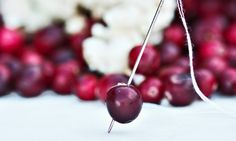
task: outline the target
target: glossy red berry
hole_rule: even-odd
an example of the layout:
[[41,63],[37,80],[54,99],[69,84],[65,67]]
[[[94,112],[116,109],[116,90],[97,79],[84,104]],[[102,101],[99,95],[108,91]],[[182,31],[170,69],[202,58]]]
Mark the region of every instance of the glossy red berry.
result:
[[181,49],[175,44],[171,42],[166,42],[162,44],[161,47],[160,52],[161,64],[163,65],[167,65],[173,63],[175,61],[180,57],[181,53]]
[[138,87],[139,90],[142,96],[144,102],[146,102],[160,104],[161,100],[163,99],[164,93],[164,86],[162,82],[162,81],[157,78],[153,77],[150,77],[148,78],[141,83]]
[[233,23],[226,29],[225,38],[226,39],[228,43],[235,45],[236,45],[236,22],[234,23]]
[[209,70],[205,69],[199,69],[195,71],[195,72],[197,83],[200,89],[206,97],[211,97],[213,93],[217,88],[217,81],[215,77]]
[[[148,45],[146,49],[145,49],[139,65],[137,71],[137,73],[148,75],[152,74],[152,73],[156,72],[160,65],[160,56],[156,49],[151,45]],[[131,50],[129,56],[129,66],[131,70],[134,66],[139,54],[141,50],[141,46],[137,46]]]
[[185,40],[185,34],[184,30],[181,25],[175,24],[174,24],[170,26],[165,29],[164,34],[164,40],[169,42],[169,41],[173,42],[178,45],[178,46],[182,48]]
[[39,66],[33,65],[35,66],[24,66],[21,72],[16,81],[16,89],[19,94],[24,97],[34,97],[39,95],[43,92],[45,88],[45,84],[43,72],[41,67]]
[[21,60],[22,64],[27,65],[37,65],[41,66],[43,64],[44,60],[44,59],[39,53],[34,50],[30,49],[25,49],[21,54]]
[[53,25],[46,27],[38,31],[35,35],[34,40],[34,44],[38,52],[39,52],[45,55],[50,55],[53,51],[54,50],[62,45],[65,39],[64,31],[61,29],[63,28]]
[[9,91],[9,86],[11,78],[11,73],[9,69],[7,68],[8,67],[2,64],[0,64],[0,96],[2,96],[8,93]]
[[168,85],[167,83],[166,88],[165,95],[170,104],[174,106],[186,106],[191,104],[196,99],[196,95],[194,90],[190,76],[189,76],[185,74],[175,74],[177,75],[172,75],[169,80]]
[[236,95],[236,69],[228,68],[227,68],[223,71],[225,72],[221,74],[220,77],[220,91],[223,93],[221,94],[228,95]]
[[108,91],[107,95],[106,104],[108,111],[110,115],[113,119],[114,120],[120,123],[127,123],[131,122],[138,117],[142,107],[142,97],[138,90],[134,87],[132,86],[122,85],[118,85],[113,87]]
[[9,29],[7,28],[1,28],[0,31],[0,51],[6,53],[11,53],[9,54],[16,53],[17,53],[18,49],[19,51],[23,45],[23,36],[18,31]]
[[208,58],[219,57],[225,57],[226,55],[226,51],[225,47],[223,43],[218,41],[215,41],[211,40],[213,41],[208,41],[201,44],[198,49],[198,55],[199,59],[204,61],[205,60],[210,59]]
[[101,101],[105,101],[106,99],[108,90],[113,86],[117,85],[119,83],[126,83],[128,82],[128,78],[125,75],[121,74],[108,74],[110,75],[106,75],[101,78],[98,83],[96,89],[96,93],[97,99],[98,97]]
[[95,100],[96,98],[95,94],[95,90],[97,85],[97,81],[98,81],[96,76],[92,74],[85,74],[83,75],[78,77],[75,87],[75,92],[76,96],[82,100]]

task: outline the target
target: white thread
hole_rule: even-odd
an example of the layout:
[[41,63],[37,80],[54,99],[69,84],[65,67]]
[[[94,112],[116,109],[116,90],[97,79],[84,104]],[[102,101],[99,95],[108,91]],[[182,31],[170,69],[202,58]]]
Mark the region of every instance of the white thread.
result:
[[164,0],[161,0],[158,6],[152,21],[147,33],[146,37],[145,38],[140,52],[134,66],[130,76],[127,84],[130,85],[136,72],[136,71],[141,60],[141,58],[148,43],[148,41],[150,37],[151,33],[156,21],[159,14],[162,6],[163,6]]
[[183,5],[181,0],[177,0],[177,5],[181,20],[185,30],[186,34],[188,48],[189,54],[190,71],[191,78],[193,86],[196,92],[203,101],[211,105],[219,111],[235,118],[236,118],[236,115],[230,112],[227,112],[225,109],[213,102],[203,94],[198,85],[196,81],[194,70],[193,61],[193,48],[191,38],[189,33],[187,24],[185,18],[184,14]]

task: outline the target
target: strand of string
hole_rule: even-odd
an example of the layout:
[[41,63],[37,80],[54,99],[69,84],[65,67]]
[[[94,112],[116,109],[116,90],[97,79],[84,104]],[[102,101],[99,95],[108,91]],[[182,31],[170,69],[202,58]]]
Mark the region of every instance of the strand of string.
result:
[[135,74],[140,62],[145,49],[148,43],[148,41],[150,37],[151,33],[156,21],[162,7],[164,2],[164,0],[161,0],[158,6],[152,21],[147,33],[145,38],[140,52],[134,66],[130,76],[127,84],[130,85],[133,79]]
[[213,102],[203,94],[198,85],[195,77],[193,61],[193,47],[190,35],[188,29],[187,23],[185,19],[183,7],[182,0],[177,0],[177,5],[181,20],[185,30],[186,34],[188,48],[189,54],[190,70],[190,74],[192,79],[192,83],[194,88],[196,92],[202,100],[212,106],[219,111],[228,115],[234,118],[236,118],[236,115],[233,113],[229,112],[222,107],[217,104]]

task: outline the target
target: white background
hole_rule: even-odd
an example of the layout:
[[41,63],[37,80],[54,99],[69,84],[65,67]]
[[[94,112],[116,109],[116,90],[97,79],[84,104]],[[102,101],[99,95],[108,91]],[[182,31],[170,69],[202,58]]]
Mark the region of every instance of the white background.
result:
[[[114,127],[111,134],[107,134],[107,129],[111,120],[104,104],[98,101],[92,102],[83,102],[74,96],[59,96],[49,91],[43,94],[42,96],[34,98],[23,98],[13,93],[4,97],[0,97],[0,141],[120,141],[124,140],[133,141],[208,141],[236,141],[236,119],[218,112],[208,104],[199,101],[190,106],[182,108],[177,108],[171,107],[165,104],[161,106],[153,104],[144,104],[142,111],[138,118],[133,122],[129,124],[121,124],[115,123]],[[217,97],[212,100],[229,111],[236,113],[236,98],[232,97]]]

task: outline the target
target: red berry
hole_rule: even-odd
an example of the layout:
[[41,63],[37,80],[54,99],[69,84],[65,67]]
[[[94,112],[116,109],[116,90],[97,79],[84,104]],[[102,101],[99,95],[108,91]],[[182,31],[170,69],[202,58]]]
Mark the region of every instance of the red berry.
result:
[[[145,49],[139,65],[137,71],[137,73],[146,74],[144,75],[149,75],[155,72],[156,72],[160,65],[160,56],[159,54],[152,45],[148,45],[146,49]],[[141,50],[141,46],[136,46],[136,47],[132,49],[129,55],[129,66],[131,70],[134,66],[139,54]]]
[[218,41],[208,41],[203,43],[199,46],[198,51],[198,56],[200,60],[204,60],[214,57],[225,57],[226,53],[226,50],[224,45],[222,45],[224,44]]
[[179,46],[182,47],[184,43],[185,39],[185,34],[184,30],[181,25],[175,24],[173,25],[172,25],[166,28],[164,32],[164,40],[169,42],[169,41],[173,42]]
[[198,69],[200,70],[196,70],[195,73],[197,82],[200,89],[203,93],[205,96],[210,97],[211,97],[214,91],[216,90],[217,86],[217,82],[215,77],[209,70],[205,69]]
[[35,35],[34,40],[34,44],[38,52],[42,53],[43,54],[48,55],[52,54],[53,50],[54,50],[62,45],[65,39],[65,36],[63,31],[62,28],[59,27],[54,25],[52,25],[38,31]]
[[35,66],[25,66],[22,70],[17,80],[16,81],[16,88],[18,92],[21,96],[28,97],[34,97],[39,95],[43,92],[45,88],[45,84],[43,72],[41,67],[39,66],[33,65]]
[[211,71],[214,75],[218,77],[220,75],[224,72],[225,68],[227,68],[228,65],[225,59],[218,57],[215,57],[211,58],[207,59],[209,60],[204,60],[206,61],[202,63],[203,68],[205,68]]
[[106,75],[100,79],[96,88],[96,93],[97,99],[98,97],[101,101],[105,101],[105,98],[106,100],[108,90],[113,86],[117,85],[119,83],[126,83],[128,82],[128,78],[125,75],[121,74],[108,74],[110,75]]
[[47,60],[48,61],[44,61],[42,68],[43,68],[43,73],[45,78],[45,82],[49,88],[51,87],[53,80],[53,79],[55,72],[55,66],[52,62]]
[[166,86],[166,90],[165,94],[167,99],[171,105],[176,106],[185,106],[189,105],[195,100],[196,96],[195,92],[193,88],[192,82],[190,76],[189,76],[185,74],[177,74],[172,76],[171,76],[167,85]]
[[16,53],[23,45],[23,36],[18,31],[9,29],[7,28],[1,28],[0,31],[0,51],[6,53]]
[[9,91],[9,86],[11,77],[11,73],[9,69],[7,68],[8,67],[2,64],[0,64],[0,96],[2,96],[8,93]]
[[189,62],[189,58],[187,57],[182,57],[178,59],[177,59],[173,65],[176,66],[184,68],[186,71],[189,71],[190,67]]
[[178,46],[171,42],[166,42],[162,44],[160,52],[161,62],[162,65],[165,65],[173,63],[175,60],[179,58],[181,54],[181,50]]
[[108,91],[107,95],[106,104],[108,111],[110,115],[113,119],[114,120],[120,123],[127,123],[131,122],[135,119],[136,119],[140,112],[142,107],[142,99],[141,95],[137,89],[135,87],[131,86],[122,85],[118,85],[113,87]]
[[197,4],[199,4],[197,8],[198,8],[197,10],[200,17],[209,17],[213,16],[217,14],[220,14],[222,11],[222,7],[223,3],[219,0],[199,0],[201,1]]
[[62,49],[58,49],[54,51],[53,50],[52,57],[51,55],[53,61],[55,64],[59,64],[64,63],[72,59],[74,59],[74,55],[72,51],[73,50],[71,50],[64,48],[60,48]]
[[28,49],[24,50],[21,54],[21,60],[22,64],[27,65],[39,65],[39,66],[43,64],[44,59],[43,58],[40,54],[35,51],[31,49]]
[[225,38],[228,43],[236,45],[236,22],[234,23],[233,23],[226,29]]
[[57,70],[54,76],[52,84],[52,89],[57,93],[61,95],[67,95],[71,94],[73,90],[73,86],[75,83],[75,78],[74,74],[67,71],[59,70]]
[[228,61],[231,66],[236,67],[236,46],[234,47],[229,47],[227,50],[227,57]]
[[80,76],[77,80],[76,84],[75,89],[76,96],[80,98],[82,100],[95,100],[96,98],[95,93],[95,89],[97,85],[97,77],[95,75],[91,74],[85,74],[81,76]]
[[142,96],[144,102],[147,102],[160,104],[161,101],[164,95],[164,86],[162,82],[157,78],[151,77],[148,78],[141,83],[138,88]]
[[70,60],[68,61],[58,65],[57,67],[57,71],[58,70],[71,73],[75,76],[76,76],[81,72],[81,68],[79,63],[75,60]]
[[236,95],[236,69],[228,68],[227,68],[223,71],[225,72],[221,74],[220,77],[220,91],[223,93],[221,94],[228,95]]
[[166,83],[171,76],[177,74],[181,74],[186,72],[185,68],[178,66],[170,66],[168,67],[163,68],[159,71],[158,75],[161,80],[165,83]]

